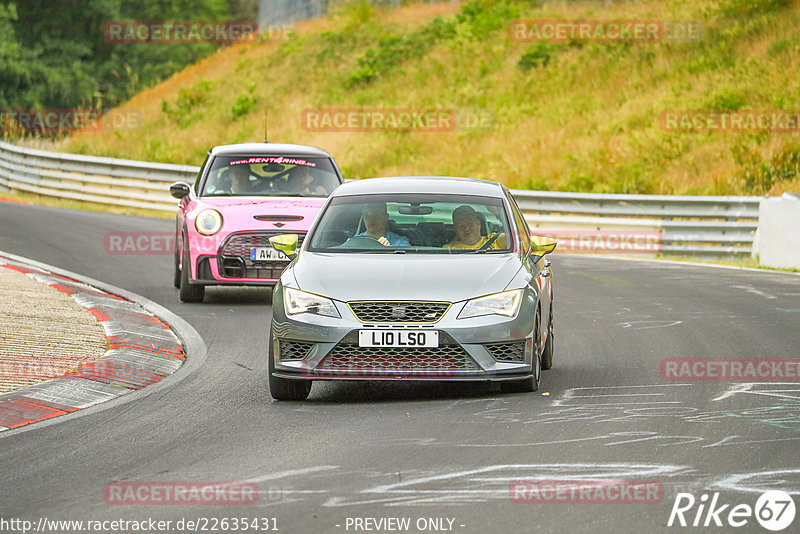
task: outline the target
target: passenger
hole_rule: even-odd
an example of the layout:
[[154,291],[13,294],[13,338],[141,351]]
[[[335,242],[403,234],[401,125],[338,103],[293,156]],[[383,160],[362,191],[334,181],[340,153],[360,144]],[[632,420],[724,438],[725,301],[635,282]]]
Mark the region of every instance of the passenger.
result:
[[384,246],[410,246],[409,240],[405,237],[387,230],[387,226],[389,218],[387,207],[385,203],[366,204],[362,210],[362,216],[366,230],[355,237],[367,236],[375,238]]
[[230,191],[232,195],[246,194],[250,192],[250,166],[248,165],[242,164],[231,167],[228,172],[231,184]]
[[486,250],[502,250],[507,248],[507,243],[505,233],[493,233],[488,236],[481,235],[481,216],[471,206],[463,205],[454,210],[452,216],[456,238],[449,243],[444,244],[444,248],[461,249]]
[[298,165],[289,170],[288,183],[288,192],[305,196],[327,196],[328,192],[324,187],[315,183],[315,179],[308,167],[304,165]]

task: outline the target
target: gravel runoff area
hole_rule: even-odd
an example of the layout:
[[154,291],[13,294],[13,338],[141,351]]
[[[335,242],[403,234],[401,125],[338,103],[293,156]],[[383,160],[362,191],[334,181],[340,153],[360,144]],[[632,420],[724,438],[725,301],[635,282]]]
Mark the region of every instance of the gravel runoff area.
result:
[[70,296],[58,290],[13,269],[0,267],[0,394],[11,391],[62,375],[105,354],[109,347],[105,331],[94,315]]

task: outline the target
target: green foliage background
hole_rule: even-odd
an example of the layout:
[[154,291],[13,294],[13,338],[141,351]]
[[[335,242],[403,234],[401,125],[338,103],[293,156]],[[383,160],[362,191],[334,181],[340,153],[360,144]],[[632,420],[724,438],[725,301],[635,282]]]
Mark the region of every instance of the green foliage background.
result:
[[[210,45],[107,45],[101,31],[107,20],[253,18],[234,14],[233,0],[120,0],[0,1],[0,107],[114,107],[142,118],[112,131],[78,131],[54,147],[59,150],[112,157],[199,165],[211,145],[263,140],[268,118],[270,140],[321,146],[333,153],[348,178],[412,174],[470,176],[498,180],[514,188],[646,194],[775,194],[800,190],[800,133],[697,133],[664,130],[658,117],[669,110],[800,110],[800,0],[553,0],[469,0],[432,4],[402,0],[400,8],[388,9],[366,0],[342,0],[325,18],[301,24],[277,38],[216,50]],[[695,21],[703,28],[700,38],[652,43],[528,43],[509,39],[509,24],[516,19],[562,19]],[[490,128],[458,128],[451,132],[380,131],[372,132],[315,131],[302,125],[304,109],[415,108],[476,112],[492,118]]]
[[103,31],[105,22],[121,20],[204,20],[255,19],[258,1],[228,0],[2,0],[0,4],[0,109],[109,109],[126,100],[144,88],[149,87],[220,48],[214,44],[160,45],[145,44],[121,46],[105,42]]

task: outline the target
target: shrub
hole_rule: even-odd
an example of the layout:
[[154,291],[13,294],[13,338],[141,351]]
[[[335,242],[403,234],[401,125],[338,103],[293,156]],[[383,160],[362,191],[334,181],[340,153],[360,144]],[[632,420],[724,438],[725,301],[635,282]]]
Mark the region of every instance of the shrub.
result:
[[179,128],[184,129],[202,116],[202,112],[198,111],[194,113],[195,108],[202,108],[202,106],[207,100],[209,91],[211,87],[211,82],[207,81],[202,81],[187,89],[180,89],[174,108],[165,100],[162,101],[162,111],[169,119],[178,124]]
[[755,148],[739,145],[732,148],[733,157],[739,167],[739,177],[743,180],[745,189],[749,192],[760,194],[768,193],[773,187],[781,182],[792,180],[800,176],[800,146],[786,146],[774,153],[764,156]]
[[363,56],[358,59],[359,68],[351,72],[348,78],[348,87],[369,82],[407,60],[418,58],[423,55],[438,41],[453,36],[455,31],[455,26],[453,22],[437,17],[433,21],[419,29],[404,36],[387,36],[379,40],[377,48],[367,50]]
[[231,109],[233,121],[244,115],[248,114],[254,106],[256,102],[255,98],[248,95],[240,95],[236,101],[233,105]]
[[535,43],[523,54],[517,64],[520,69],[526,72],[533,68],[536,68],[540,66],[545,67],[549,64],[551,58],[550,47],[547,43]]

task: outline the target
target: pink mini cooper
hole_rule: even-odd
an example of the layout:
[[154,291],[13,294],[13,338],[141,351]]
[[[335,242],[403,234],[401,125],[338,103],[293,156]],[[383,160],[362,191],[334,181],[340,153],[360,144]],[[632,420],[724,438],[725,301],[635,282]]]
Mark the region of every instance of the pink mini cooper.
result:
[[265,143],[247,143],[218,146],[210,150],[193,186],[183,182],[176,182],[170,186],[171,195],[180,200],[176,224],[174,284],[180,291],[180,300],[184,302],[202,302],[206,287],[210,285],[275,285],[289,260],[284,254],[272,248],[268,238],[281,234],[298,234],[301,240],[330,193],[344,181],[332,155],[323,150],[309,146]]

